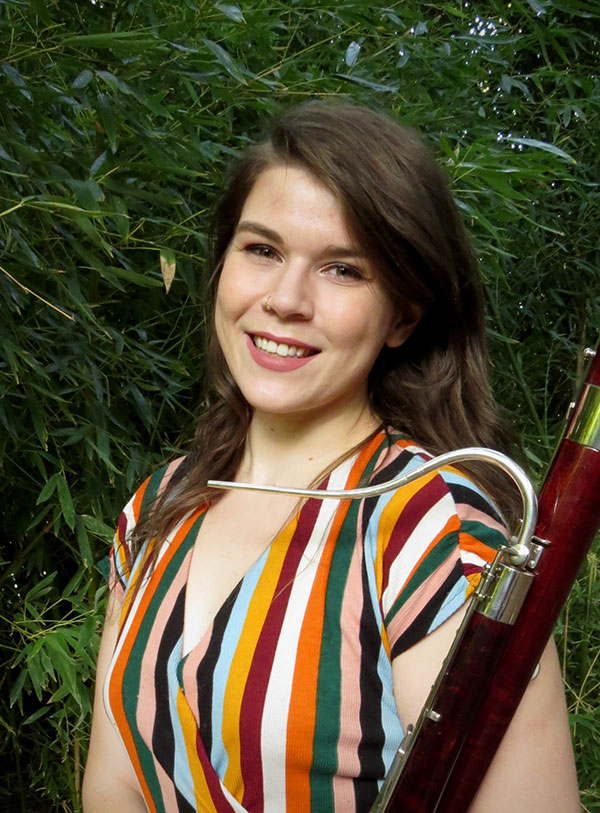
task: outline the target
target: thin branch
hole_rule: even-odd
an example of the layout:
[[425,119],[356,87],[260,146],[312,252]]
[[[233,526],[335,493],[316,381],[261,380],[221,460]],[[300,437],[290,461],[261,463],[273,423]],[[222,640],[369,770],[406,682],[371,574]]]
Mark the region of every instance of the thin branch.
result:
[[34,291],[30,289],[8,272],[4,267],[0,266],[0,271],[1,271],[23,290],[38,299],[63,316],[72,321],[75,321],[74,317],[48,301]]

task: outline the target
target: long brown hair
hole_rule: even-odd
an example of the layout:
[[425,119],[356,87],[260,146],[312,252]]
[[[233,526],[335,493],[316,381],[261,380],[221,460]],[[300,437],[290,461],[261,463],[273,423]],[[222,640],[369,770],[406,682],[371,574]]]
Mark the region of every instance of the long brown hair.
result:
[[[146,539],[161,540],[177,520],[199,505],[219,497],[205,485],[208,479],[233,479],[241,460],[252,411],[230,374],[213,329],[213,312],[220,270],[246,199],[260,174],[271,166],[292,165],[305,169],[337,198],[358,247],[373,261],[388,294],[399,310],[415,304],[424,314],[410,338],[400,348],[384,348],[370,373],[369,386],[370,407],[384,425],[406,433],[433,454],[472,445],[507,450],[510,444],[489,389],[482,295],[477,265],[449,187],[426,147],[415,133],[389,117],[366,108],[340,104],[308,103],[289,110],[272,125],[268,138],[247,150],[236,163],[215,210],[211,231],[207,307],[208,340],[205,403],[192,448],[150,513],[140,520],[132,541],[133,555]],[[514,495],[503,476],[488,468],[477,471],[477,479],[508,515],[513,514]]]

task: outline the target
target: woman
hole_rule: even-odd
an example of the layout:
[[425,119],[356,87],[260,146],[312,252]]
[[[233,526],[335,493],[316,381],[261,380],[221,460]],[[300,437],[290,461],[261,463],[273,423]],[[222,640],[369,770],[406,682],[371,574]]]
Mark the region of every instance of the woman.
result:
[[[220,201],[214,222],[207,408],[191,453],[152,476],[137,492],[120,519],[113,555],[111,594],[98,665],[98,687],[84,791],[85,813],[94,813],[118,802],[120,811],[292,811],[369,810],[407,724],[415,720],[459,622],[465,599],[504,537],[504,524],[488,493],[509,516],[512,501],[491,471],[480,472],[477,485],[457,469],[441,471],[383,497],[360,501],[309,500],[301,506],[288,496],[208,490],[208,478],[296,486],[345,487],[375,482],[417,465],[430,454],[467,445],[506,446],[486,381],[482,306],[476,267],[453,201],[430,156],[415,136],[386,117],[359,107],[313,105],[293,109],[274,126],[270,138],[242,156]],[[579,809],[571,748],[556,654],[551,643],[472,809],[568,811]]]

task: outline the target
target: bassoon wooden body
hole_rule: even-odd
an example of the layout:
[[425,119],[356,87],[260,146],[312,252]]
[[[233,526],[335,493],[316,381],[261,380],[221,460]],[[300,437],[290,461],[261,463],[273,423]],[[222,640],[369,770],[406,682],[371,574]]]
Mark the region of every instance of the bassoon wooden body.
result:
[[530,680],[600,524],[600,351],[585,351],[593,360],[582,391],[572,406],[569,423],[540,492],[537,507],[532,485],[522,470],[502,454],[486,449],[465,449],[444,454],[386,483],[352,490],[328,491],[208,481],[215,488],[247,488],[323,499],[364,498],[392,490],[444,465],[471,460],[486,460],[504,469],[519,487],[525,506],[520,530],[509,546],[501,550],[492,565],[487,567],[449,653],[415,726],[410,726],[372,809],[372,813],[460,813],[468,809]]
[[600,350],[585,352],[594,357],[581,393],[571,408],[566,434],[559,445],[538,498],[538,518],[527,561],[516,568],[529,583],[514,619],[499,619],[497,613],[489,613],[485,594],[493,590],[493,576],[488,587],[484,584],[455,646],[425,706],[421,728],[409,737],[387,779],[373,810],[383,813],[460,813],[468,809],[527,687],[600,524]]

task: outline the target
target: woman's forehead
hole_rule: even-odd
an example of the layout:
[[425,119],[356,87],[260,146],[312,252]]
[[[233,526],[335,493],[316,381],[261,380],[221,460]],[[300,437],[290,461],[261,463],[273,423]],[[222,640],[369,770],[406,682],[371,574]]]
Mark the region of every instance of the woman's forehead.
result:
[[245,228],[248,223],[276,231],[308,230],[309,234],[329,236],[335,244],[353,248],[356,242],[349,228],[344,210],[337,198],[328,188],[305,169],[288,165],[270,167],[259,175],[244,203],[236,229]]
[[331,220],[335,220],[340,232],[344,232],[341,243],[345,247],[350,247],[353,253],[374,260],[377,252],[373,252],[371,243],[355,225],[360,222],[360,216],[353,216],[352,207],[341,191],[328,184],[309,168],[300,163],[283,161],[270,164],[260,171],[250,189],[241,207],[236,230],[247,220],[253,220],[255,215],[259,213],[270,220],[277,220],[285,213],[289,213],[294,209],[309,214],[310,210],[318,214],[317,223],[325,212]]

